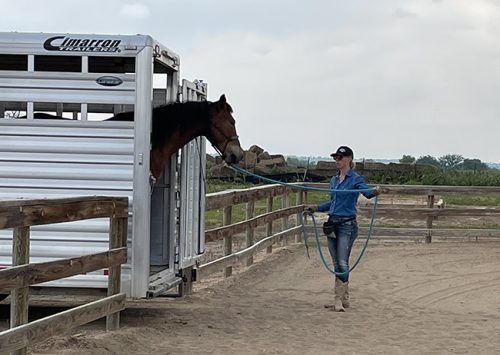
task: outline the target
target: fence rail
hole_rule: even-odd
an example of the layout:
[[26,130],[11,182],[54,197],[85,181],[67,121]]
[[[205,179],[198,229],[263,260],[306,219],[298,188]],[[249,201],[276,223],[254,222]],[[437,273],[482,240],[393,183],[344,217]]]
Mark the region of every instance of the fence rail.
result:
[[[448,186],[426,185],[380,185],[387,188],[390,192],[390,194],[407,195],[438,195],[442,196],[453,195],[500,195],[500,187],[480,186]],[[328,184],[324,183],[311,183],[306,185],[319,188],[328,189]]]
[[[78,198],[0,201],[0,229],[13,228],[13,260],[11,268],[0,270],[0,292],[11,292],[11,308],[10,329],[0,333],[0,351],[5,352],[15,351],[15,354],[26,354],[28,345],[47,339],[56,334],[106,316],[106,330],[113,330],[119,328],[119,312],[125,308],[125,293],[120,293],[121,265],[127,261],[127,235],[128,199],[112,197],[78,197]],[[109,250],[105,252],[35,264],[29,264],[30,226],[66,222],[103,217],[110,217]],[[106,298],[28,323],[29,293],[29,286],[101,269],[109,267],[108,294]]]
[[[250,266],[254,255],[257,251],[267,247],[267,253],[272,252],[272,246],[281,241],[285,242],[295,235],[295,243],[301,240],[301,229],[298,225],[299,216],[308,202],[308,195],[312,192],[302,190],[299,184],[293,184],[298,186],[268,185],[244,189],[230,190],[206,195],[206,210],[224,209],[224,217],[223,226],[205,231],[205,242],[224,241],[224,255],[220,258],[198,266],[197,271],[200,277],[205,277],[211,273],[223,270],[225,276],[231,275],[231,268],[241,263]],[[495,238],[500,237],[500,229],[482,228],[435,228],[433,222],[441,217],[500,217],[500,208],[468,207],[456,207],[436,208],[435,198],[453,195],[500,196],[500,187],[436,186],[398,185],[382,185],[389,190],[389,194],[381,196],[381,200],[401,195],[410,195],[424,197],[425,204],[419,206],[398,204],[394,205],[380,204],[377,210],[377,217],[419,220],[425,222],[425,227],[398,228],[384,227],[376,227],[373,236],[396,237],[423,237],[428,242],[432,242],[432,236],[455,236]],[[245,204],[246,219],[232,224],[232,208],[239,204]],[[246,232],[244,249],[233,252],[233,235]],[[265,213],[255,216],[255,202],[259,200],[266,200],[267,209]],[[370,217],[373,208],[359,203],[358,207],[359,217]],[[254,240],[254,229],[266,225],[266,236],[258,242]],[[281,197],[282,204],[280,209],[273,211],[274,198]],[[296,206],[288,206],[290,193],[296,193]],[[328,184],[320,183],[306,184],[315,188],[328,189]],[[295,216],[295,225],[289,228],[290,218]],[[360,234],[366,233],[368,227],[360,227]],[[280,230],[275,230],[279,221]],[[325,190],[325,200],[329,197]],[[311,233],[311,225],[306,228]]]
[[[253,262],[253,255],[263,248],[270,254],[273,246],[280,241],[287,245],[289,237],[294,236],[297,242],[302,229],[296,225],[289,228],[289,217],[300,214],[303,210],[303,205],[289,207],[289,193],[297,193],[297,201],[303,201],[303,192],[299,186],[267,185],[245,189],[229,190],[211,194],[207,194],[205,207],[207,211],[223,208],[223,226],[205,231],[205,242],[223,240],[224,246],[224,257],[202,265],[198,265],[197,274],[201,277],[220,270],[224,270],[224,275],[228,278],[232,273],[232,267],[242,262],[249,267]],[[232,223],[232,206],[245,203],[245,210],[246,220],[236,223]],[[233,253],[233,235],[245,232],[245,249]],[[266,213],[255,217],[255,201],[266,200]],[[266,226],[266,237],[255,242],[254,230],[260,226]],[[273,211],[274,197],[281,197],[281,209]],[[278,233],[273,234],[273,227],[276,221],[280,221],[281,229]]]

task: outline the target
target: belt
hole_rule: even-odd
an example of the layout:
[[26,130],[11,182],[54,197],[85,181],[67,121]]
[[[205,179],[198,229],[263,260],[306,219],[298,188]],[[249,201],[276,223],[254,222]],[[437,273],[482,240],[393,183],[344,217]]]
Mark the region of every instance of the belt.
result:
[[338,217],[330,216],[329,220],[333,221],[337,223],[346,223],[351,221],[356,220],[356,217]]

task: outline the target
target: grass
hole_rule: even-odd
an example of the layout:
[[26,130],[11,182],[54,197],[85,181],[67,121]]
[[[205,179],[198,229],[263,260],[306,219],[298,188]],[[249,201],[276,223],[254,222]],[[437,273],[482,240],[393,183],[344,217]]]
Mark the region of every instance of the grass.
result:
[[[218,227],[222,226],[223,212],[223,208],[209,211],[205,211],[205,220],[206,228],[209,229]],[[246,220],[246,208],[245,204],[239,204],[232,207],[231,223],[236,223],[241,221]],[[254,216],[265,214],[267,211],[267,199],[255,201],[254,208]],[[282,199],[280,196],[273,198],[273,211],[281,209]],[[295,206],[296,197],[293,193],[289,197],[289,206]]]
[[471,206],[496,207],[500,206],[500,197],[494,196],[446,196],[445,198],[446,204],[450,205]]
[[[241,182],[229,182],[218,180],[207,180],[206,187],[206,192],[209,193],[218,192],[231,189],[243,189],[258,186],[254,184]],[[223,209],[215,209],[217,210],[205,211],[205,219],[206,229],[210,229],[222,226],[223,213]],[[246,219],[246,211],[245,204],[234,205],[232,209],[232,223],[236,223]],[[315,204],[327,201],[329,197],[327,192],[312,191],[308,193],[308,204]],[[254,216],[256,216],[267,212],[267,202],[266,198],[261,200],[255,201],[254,210]],[[281,209],[282,201],[281,196],[278,196],[273,199],[273,211]],[[289,205],[293,207],[296,203],[296,194],[289,194]]]
[[212,193],[233,189],[244,189],[252,187],[256,185],[243,182],[239,182],[227,181],[212,179],[208,179],[206,182],[205,189],[206,187],[206,193]]

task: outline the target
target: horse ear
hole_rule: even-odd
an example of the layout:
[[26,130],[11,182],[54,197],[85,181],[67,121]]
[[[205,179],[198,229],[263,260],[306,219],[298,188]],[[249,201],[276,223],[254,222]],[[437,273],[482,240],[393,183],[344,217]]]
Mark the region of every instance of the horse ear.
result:
[[216,108],[217,108],[217,111],[225,110],[227,105],[226,98],[224,94],[222,94],[219,100],[220,101],[218,101],[214,103]]

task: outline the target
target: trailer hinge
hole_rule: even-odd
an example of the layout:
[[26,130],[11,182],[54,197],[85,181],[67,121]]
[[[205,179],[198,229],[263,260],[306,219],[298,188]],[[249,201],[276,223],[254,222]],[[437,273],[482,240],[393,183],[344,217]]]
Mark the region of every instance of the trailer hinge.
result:
[[180,257],[179,252],[179,246],[175,246],[175,252],[174,263],[179,264]]

